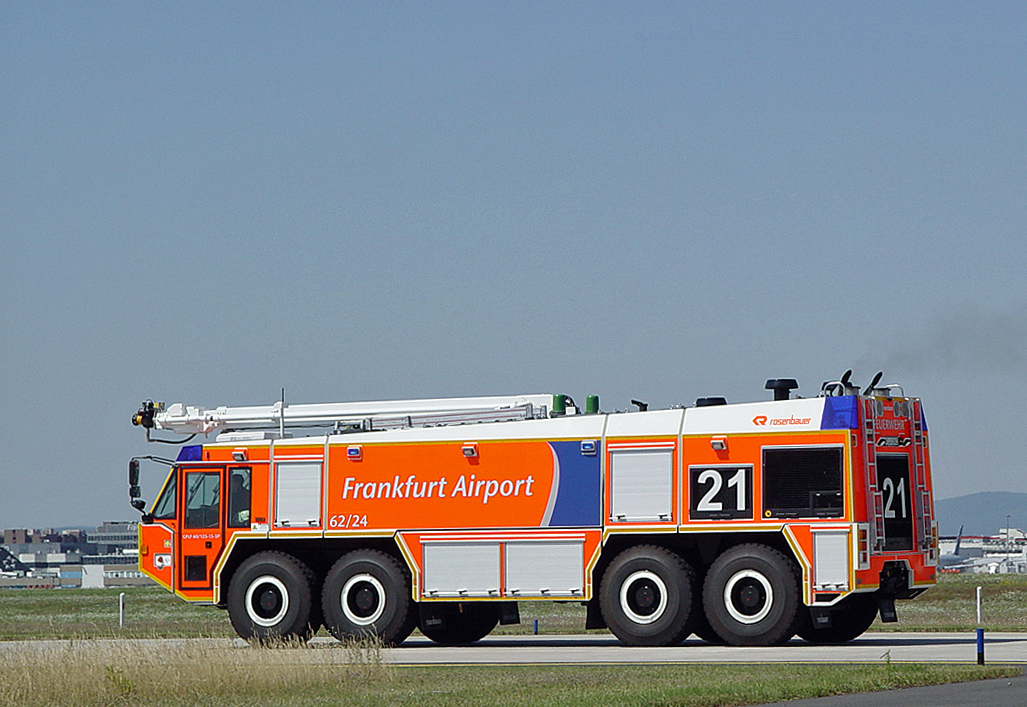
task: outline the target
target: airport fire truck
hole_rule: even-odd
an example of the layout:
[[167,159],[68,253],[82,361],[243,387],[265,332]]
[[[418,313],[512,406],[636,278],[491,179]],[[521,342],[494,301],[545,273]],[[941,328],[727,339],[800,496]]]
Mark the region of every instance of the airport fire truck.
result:
[[[168,441],[167,433],[202,435],[202,445],[183,440],[175,460],[140,455],[129,462],[130,498],[143,517],[139,532],[139,569],[186,601],[224,607],[240,637],[256,640],[309,637],[323,626],[336,638],[374,634],[390,645],[400,643],[416,629],[441,644],[466,644],[484,637],[499,624],[518,623],[520,602],[577,602],[585,605],[586,628],[607,628],[627,645],[674,645],[694,634],[707,641],[735,645],[775,645],[798,635],[811,643],[843,643],[863,633],[875,619],[896,621],[895,600],[912,598],[936,583],[939,527],[934,519],[927,430],[920,400],[876,379],[861,392],[847,373],[807,399],[795,396],[795,379],[769,379],[773,400],[729,405],[723,398],[700,398],[694,405],[654,411],[636,400],[632,411],[601,412],[595,395],[580,409],[566,394],[292,405],[202,408],[146,402],[133,418],[151,441]],[[152,506],[140,499],[140,460],[166,462],[171,469]]]

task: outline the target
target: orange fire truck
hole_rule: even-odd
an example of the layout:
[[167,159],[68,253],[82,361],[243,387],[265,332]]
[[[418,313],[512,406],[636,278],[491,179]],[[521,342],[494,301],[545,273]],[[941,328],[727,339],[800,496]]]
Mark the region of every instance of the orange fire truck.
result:
[[[730,405],[721,398],[701,398],[692,406],[667,409],[602,412],[594,395],[581,410],[564,394],[329,404],[202,408],[146,402],[133,418],[152,442],[159,431],[216,437],[211,441],[181,446],[176,460],[137,456],[129,464],[130,498],[143,515],[139,533],[140,570],[185,600],[225,607],[238,634],[256,640],[310,636],[323,625],[336,638],[373,633],[389,644],[401,643],[415,628],[440,644],[466,644],[486,636],[499,623],[518,623],[520,601],[582,602],[588,628],[607,627],[627,645],[673,645],[694,633],[704,640],[735,645],[770,645],[798,636],[815,643],[845,642],[864,632],[874,620],[896,621],[895,600],[912,598],[935,583],[938,559],[926,425],[920,403],[896,385],[878,386],[880,374],[860,393],[847,374],[810,398],[796,398],[794,379],[771,379],[774,400]],[[165,461],[171,469],[152,507],[140,499],[139,460]]]

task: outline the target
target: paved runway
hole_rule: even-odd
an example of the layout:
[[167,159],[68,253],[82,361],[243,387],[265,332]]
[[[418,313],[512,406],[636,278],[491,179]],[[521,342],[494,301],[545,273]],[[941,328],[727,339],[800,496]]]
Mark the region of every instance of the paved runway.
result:
[[[609,634],[586,635],[490,636],[470,646],[454,647],[439,646],[420,636],[411,637],[399,647],[387,649],[383,653],[386,661],[395,665],[484,664],[692,663],[714,662],[729,663],[880,663],[888,660],[895,662],[976,663],[976,636],[972,633],[868,633],[847,644],[838,646],[815,646],[796,639],[783,646],[761,648],[714,646],[693,638],[675,647],[625,647]],[[992,633],[986,635],[985,656],[988,663],[1027,664],[1027,633]],[[141,646],[156,646],[180,643],[202,642],[247,648],[243,639],[93,639],[94,645],[113,641],[135,643]],[[59,645],[68,641],[18,641],[0,643],[0,660],[5,653],[34,647]],[[311,641],[314,645],[328,647],[338,642],[322,634]]]
[[[976,634],[936,633],[868,633],[849,643],[839,646],[815,646],[796,639],[783,646],[760,648],[713,646],[693,638],[678,646],[655,648],[622,646],[614,637],[605,635],[545,636],[492,636],[468,647],[440,647],[421,637],[411,638],[399,647],[386,650],[386,661],[396,664],[510,664],[547,663],[690,663],[713,662],[752,663],[766,662],[825,663],[930,662],[935,663],[976,663]],[[1027,633],[995,633],[986,635],[985,656],[988,663],[1027,663]]]
[[854,694],[774,703],[760,707],[894,707],[898,705],[905,707],[1024,707],[1027,703],[1027,675],[1018,677],[963,683]]

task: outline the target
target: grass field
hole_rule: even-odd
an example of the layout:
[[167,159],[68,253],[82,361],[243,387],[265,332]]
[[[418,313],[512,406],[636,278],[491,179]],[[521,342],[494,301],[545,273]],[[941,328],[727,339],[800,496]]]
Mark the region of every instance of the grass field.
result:
[[869,630],[926,631],[967,631],[978,627],[976,616],[976,587],[982,587],[983,622],[981,626],[990,631],[1027,631],[1027,574],[959,575],[943,574],[936,586],[914,600],[896,603],[899,616],[898,624],[881,624],[878,620]]
[[[189,605],[156,587],[126,589],[126,626],[118,628],[118,590],[37,590],[0,592],[0,640],[55,639],[5,653],[0,664],[0,705],[154,705],[383,705],[551,705],[555,707],[647,705],[698,707],[746,705],[801,698],[1016,675],[1021,669],[1000,666],[880,664],[872,665],[717,665],[398,667],[382,663],[380,646],[324,644],[273,649],[240,648],[206,642],[159,644],[107,639],[165,637],[234,637],[225,611]],[[985,576],[945,576],[938,586],[915,600],[899,604],[900,624],[887,626],[899,630],[970,630],[976,626],[975,587],[984,586],[985,628],[1004,631],[1027,630],[1027,576],[993,575]],[[501,633],[529,633],[538,619],[540,634],[583,633],[584,609],[576,604],[521,603],[522,625],[501,628]]]
[[[118,626],[118,590],[0,590],[0,640],[39,638],[76,638],[102,636],[147,637],[234,637],[226,612],[211,607],[193,606],[156,587],[126,589],[126,624],[123,629]],[[984,628],[990,631],[1027,631],[1027,575],[943,575],[938,585],[916,599],[897,603],[900,622],[896,624],[875,624],[870,630],[927,631],[968,631],[977,627],[975,595],[977,586],[983,586],[984,608]],[[584,608],[577,604],[554,604],[546,602],[522,602],[520,608],[522,624],[499,628],[496,633],[513,634],[530,633],[537,618],[541,634],[584,633]]]
[[164,706],[219,705],[275,705],[306,707],[325,705],[388,705],[424,707],[464,705],[564,707],[639,706],[721,707],[1019,675],[1021,669],[1000,666],[888,664],[862,665],[698,665],[396,667],[383,663],[379,646],[326,644],[280,648],[241,648],[202,642],[159,644],[95,639],[69,642],[40,642],[5,654],[0,669],[0,704],[22,707],[71,705],[82,707],[107,705]]

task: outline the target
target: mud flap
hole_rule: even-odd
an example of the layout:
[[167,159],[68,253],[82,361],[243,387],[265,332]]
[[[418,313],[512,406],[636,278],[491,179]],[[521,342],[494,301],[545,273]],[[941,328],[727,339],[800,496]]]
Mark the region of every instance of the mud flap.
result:
[[587,608],[586,615],[586,630],[591,629],[602,629],[608,627],[602,615],[601,609],[598,597],[595,597],[585,604]]
[[520,624],[519,610],[519,606],[517,602],[504,602],[499,605],[500,612],[499,625],[509,625]]
[[877,601],[880,615],[880,620],[884,623],[892,623],[898,621],[895,605],[895,601],[893,597],[878,597]]

